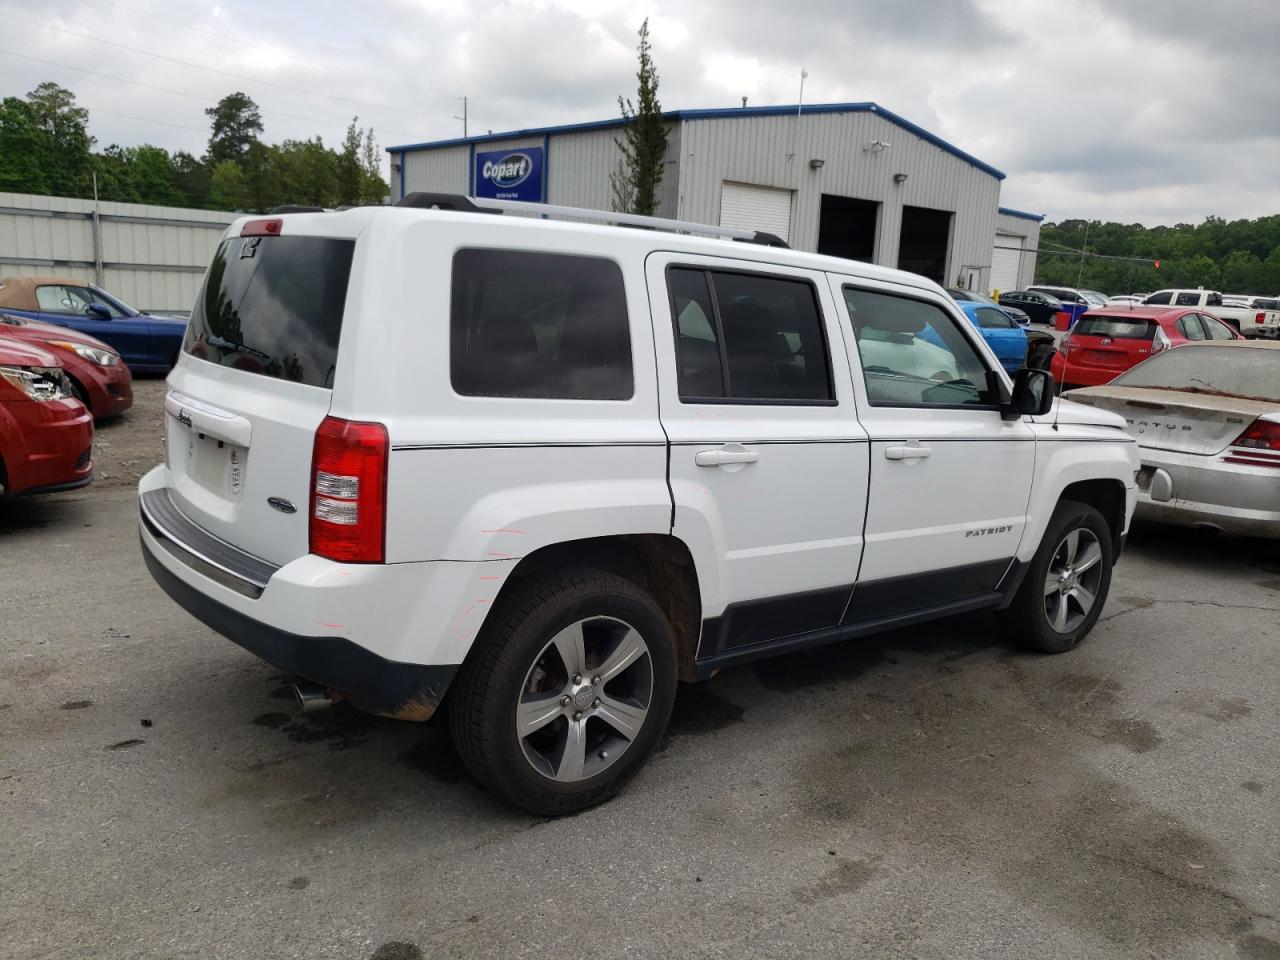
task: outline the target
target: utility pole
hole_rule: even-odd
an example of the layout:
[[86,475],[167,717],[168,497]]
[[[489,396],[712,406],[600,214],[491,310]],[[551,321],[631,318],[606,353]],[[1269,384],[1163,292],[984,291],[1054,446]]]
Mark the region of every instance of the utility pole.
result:
[[92,217],[92,233],[95,268],[95,285],[103,287],[103,268],[101,247],[102,243],[101,236],[100,206],[99,201],[96,171],[92,171],[92,179],[94,202],[94,207]]
[[460,97],[462,104],[462,112],[461,116],[455,115],[454,118],[462,121],[463,125],[463,139],[467,138],[468,134],[468,98],[465,96]]
[[1090,222],[1086,220],[1086,228],[1083,246],[1082,245],[1077,281],[1077,289],[1079,288],[1082,280],[1083,269],[1086,253]]
[[808,76],[807,70],[802,69],[800,75],[800,86],[795,123],[793,129],[793,140],[791,153],[786,156],[789,162],[795,160],[798,142],[798,134],[803,102],[803,94],[805,82]]

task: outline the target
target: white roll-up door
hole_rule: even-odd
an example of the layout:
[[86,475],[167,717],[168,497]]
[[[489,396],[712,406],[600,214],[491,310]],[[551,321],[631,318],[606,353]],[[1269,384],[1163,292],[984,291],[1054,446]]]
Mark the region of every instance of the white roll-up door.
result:
[[722,187],[720,226],[768,232],[788,242],[791,216],[792,192],[788,190],[744,184],[725,182]]
[[1008,291],[1017,289],[1021,252],[1025,240],[1022,236],[997,233],[992,255],[991,280],[991,290]]

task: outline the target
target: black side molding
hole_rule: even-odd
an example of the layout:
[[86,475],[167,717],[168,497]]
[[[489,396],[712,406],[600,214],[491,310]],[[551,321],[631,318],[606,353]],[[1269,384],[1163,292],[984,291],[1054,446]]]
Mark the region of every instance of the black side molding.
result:
[[302,213],[325,212],[325,208],[317,206],[290,204],[282,204],[273,208],[268,211],[268,215]]

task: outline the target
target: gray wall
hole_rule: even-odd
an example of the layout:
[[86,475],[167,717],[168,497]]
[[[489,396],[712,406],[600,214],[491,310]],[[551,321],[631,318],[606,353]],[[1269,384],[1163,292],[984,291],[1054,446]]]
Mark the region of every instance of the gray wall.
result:
[[[721,185],[726,180],[794,190],[791,243],[796,249],[817,250],[821,194],[825,193],[881,202],[876,245],[876,263],[896,267],[903,205],[910,205],[955,211],[946,275],[950,284],[963,267],[980,268],[984,284],[989,271],[1000,183],[995,177],[872,113],[853,113],[792,116],[752,116],[687,121],[683,122],[679,218],[702,222],[718,223]],[[889,148],[873,153],[863,149],[874,139],[889,143]],[[900,185],[893,182],[894,173],[907,173],[907,181]],[[809,168],[812,158],[825,161],[820,169]]]
[[[225,228],[237,215],[232,213],[103,201],[100,205],[102,287],[138,309],[190,310],[205,272]],[[0,276],[58,275],[95,283],[95,240],[92,219],[93,201],[0,192]]]
[[[996,231],[1011,234],[1023,237],[1023,246],[1032,252],[1038,247],[1041,222],[1022,217],[1018,217],[1002,213],[997,213]],[[1017,289],[1024,289],[1033,283],[1037,256],[1034,252],[1020,254]]]

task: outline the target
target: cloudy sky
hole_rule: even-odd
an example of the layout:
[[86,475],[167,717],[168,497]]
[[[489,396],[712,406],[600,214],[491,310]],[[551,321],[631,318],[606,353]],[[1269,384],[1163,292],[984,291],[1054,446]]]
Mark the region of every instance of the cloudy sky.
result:
[[227,93],[243,89],[261,105],[268,141],[319,135],[334,144],[353,115],[374,128],[383,146],[461,135],[461,96],[468,96],[471,133],[614,116],[618,93],[633,93],[635,31],[648,15],[665,108],[688,108],[795,103],[801,68],[808,70],[805,102],[875,101],[1007,172],[1001,203],[1058,219],[1077,216],[1153,224],[1280,213],[1280,1],[1267,0],[703,0],[697,3],[642,0],[364,0],[360,4],[330,0],[93,0],[0,0],[0,96],[22,95],[46,79],[75,90],[99,145],[148,143],[202,153],[209,133],[203,109]]

